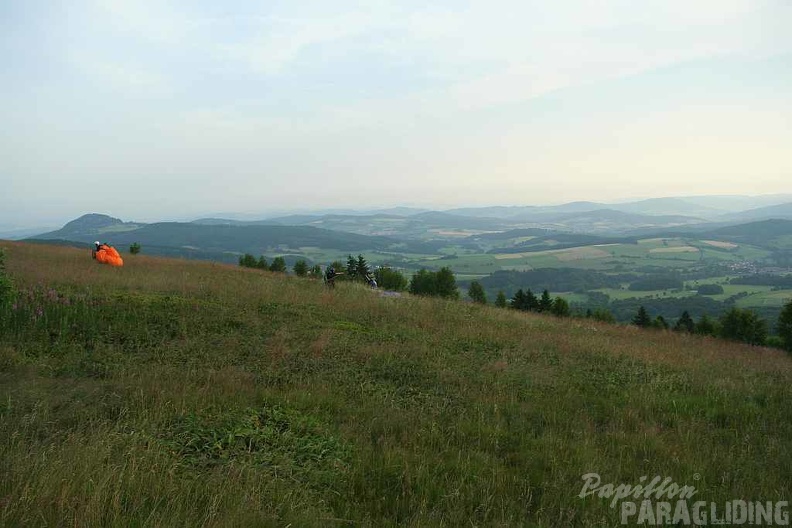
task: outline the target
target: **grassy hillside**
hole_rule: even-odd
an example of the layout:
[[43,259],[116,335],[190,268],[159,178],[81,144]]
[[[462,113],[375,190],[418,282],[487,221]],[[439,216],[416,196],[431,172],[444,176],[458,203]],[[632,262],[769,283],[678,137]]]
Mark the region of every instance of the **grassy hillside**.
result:
[[0,314],[0,525],[161,526],[562,526],[619,526],[619,509],[596,497],[579,498],[583,473],[598,472],[604,482],[637,484],[639,477],[660,475],[697,488],[696,500],[789,500],[792,469],[792,361],[786,353],[695,337],[532,315],[462,303],[404,297],[387,299],[368,289],[342,284],[331,293],[318,282],[206,262],[130,257],[120,270],[99,265],[84,250],[2,242],[20,297]]

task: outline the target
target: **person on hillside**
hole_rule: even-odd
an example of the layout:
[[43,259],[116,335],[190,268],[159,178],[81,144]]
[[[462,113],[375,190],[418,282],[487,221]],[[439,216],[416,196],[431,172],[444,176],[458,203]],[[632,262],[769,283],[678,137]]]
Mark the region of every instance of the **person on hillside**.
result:
[[377,284],[376,280],[374,276],[370,274],[369,273],[366,277],[367,284],[373,289],[377,289]]
[[325,281],[326,285],[330,288],[334,288],[335,284],[335,278],[338,274],[332,265],[326,268],[325,275]]
[[98,262],[103,264],[107,264],[116,267],[123,267],[123,260],[116,249],[108,244],[96,241],[92,250],[92,258]]
[[339,272],[331,265],[326,268],[324,279],[326,284],[330,288],[335,288],[335,278],[340,275],[344,275],[344,272]]

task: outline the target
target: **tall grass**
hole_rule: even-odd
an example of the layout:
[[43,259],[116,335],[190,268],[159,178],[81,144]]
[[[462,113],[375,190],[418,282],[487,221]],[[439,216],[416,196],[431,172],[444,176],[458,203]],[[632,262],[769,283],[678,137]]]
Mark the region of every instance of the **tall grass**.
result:
[[598,498],[578,499],[584,473],[599,472],[604,481],[634,483],[642,475],[661,475],[697,487],[699,500],[789,500],[792,465],[791,359],[783,352],[664,332],[646,332],[583,320],[563,320],[455,302],[410,297],[382,298],[367,288],[342,283],[331,293],[316,281],[229,266],[137,256],[120,269],[98,265],[77,249],[3,243],[17,295],[3,317],[0,353],[0,525],[155,526],[353,526],[440,525],[507,526],[619,526],[619,512]]

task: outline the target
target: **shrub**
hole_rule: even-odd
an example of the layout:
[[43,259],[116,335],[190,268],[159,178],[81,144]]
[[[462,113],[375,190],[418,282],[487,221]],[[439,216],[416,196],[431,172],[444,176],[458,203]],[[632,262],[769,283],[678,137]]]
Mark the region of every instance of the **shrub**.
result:
[[141,245],[137,242],[133,242],[135,243],[131,244],[129,250],[130,254],[135,255],[139,254],[141,250]]
[[658,315],[652,323],[651,326],[656,329],[663,330],[667,330],[669,327],[668,323],[662,315]]
[[608,309],[604,308],[597,308],[592,312],[591,317],[595,320],[608,323],[615,323],[616,319],[612,313]]
[[381,267],[375,270],[374,275],[376,281],[379,287],[387,290],[396,291],[402,291],[407,289],[408,281],[404,275],[397,270],[387,267]]
[[495,302],[495,306],[502,308],[505,308],[507,305],[507,300],[505,295],[503,291],[499,289]]
[[694,331],[696,334],[713,336],[717,334],[717,327],[715,322],[713,322],[711,318],[704,313],[699,320],[695,325]]
[[444,267],[436,272],[431,272],[423,268],[413,275],[409,285],[409,292],[416,295],[435,296],[457,299],[459,295],[456,285],[455,277],[452,271],[448,267]]

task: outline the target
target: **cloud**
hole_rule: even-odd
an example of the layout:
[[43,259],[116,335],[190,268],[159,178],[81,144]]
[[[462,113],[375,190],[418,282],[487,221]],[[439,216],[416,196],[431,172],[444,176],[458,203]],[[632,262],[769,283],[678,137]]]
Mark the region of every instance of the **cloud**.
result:
[[377,27],[377,20],[363,12],[349,12],[333,16],[318,18],[264,18],[259,20],[259,26],[254,37],[246,41],[230,44],[220,44],[215,49],[216,58],[242,62],[254,72],[269,75],[280,73],[290,64],[300,58],[301,53],[312,46],[333,45],[340,41],[369,33]]
[[168,0],[90,0],[88,7],[89,12],[105,27],[119,34],[124,34],[156,43],[168,45],[182,45],[201,25],[201,20],[197,13],[186,10],[180,10]]
[[88,55],[76,55],[72,57],[73,64],[93,83],[98,83],[104,86],[110,87],[113,91],[122,92],[128,97],[159,97],[168,95],[173,93],[173,87],[170,80],[166,76],[159,73],[134,64],[125,64],[117,60],[110,60]]

